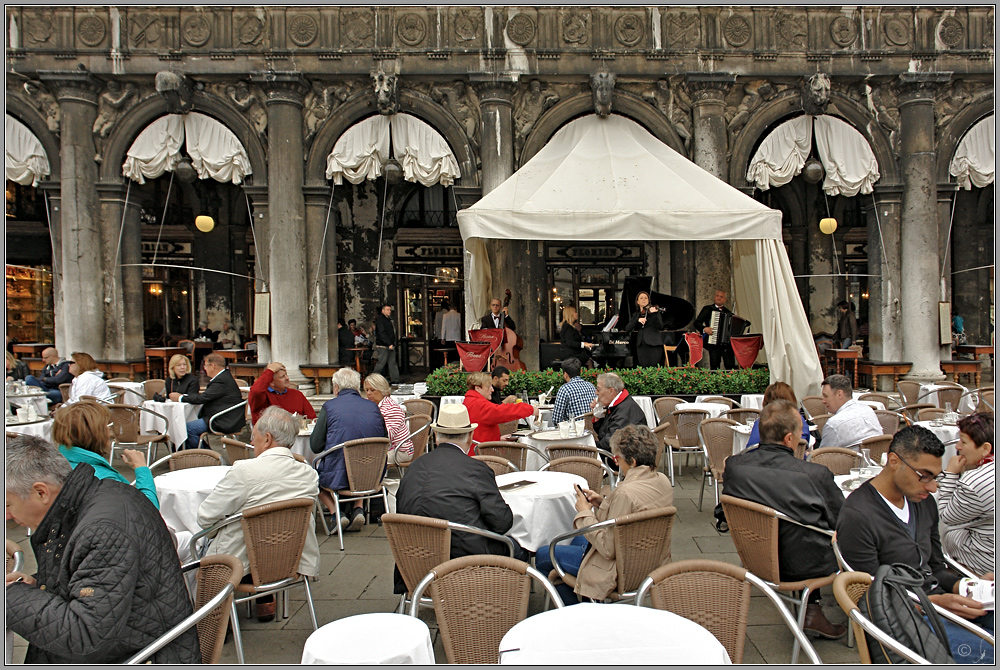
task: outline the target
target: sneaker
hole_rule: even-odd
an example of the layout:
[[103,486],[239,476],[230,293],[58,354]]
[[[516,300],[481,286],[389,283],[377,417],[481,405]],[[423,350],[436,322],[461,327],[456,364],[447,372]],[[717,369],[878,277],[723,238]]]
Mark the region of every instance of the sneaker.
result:
[[351,514],[350,521],[345,530],[349,532],[353,532],[360,531],[361,527],[365,525],[365,517],[362,508],[354,508]]
[[347,530],[350,523],[350,518],[346,515],[341,515],[340,520],[341,530]]

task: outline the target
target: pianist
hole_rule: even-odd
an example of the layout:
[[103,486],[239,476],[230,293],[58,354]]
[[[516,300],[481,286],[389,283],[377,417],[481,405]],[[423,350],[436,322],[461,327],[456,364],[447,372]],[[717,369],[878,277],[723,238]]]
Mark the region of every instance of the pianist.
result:
[[724,362],[726,369],[731,370],[736,368],[733,351],[730,343],[720,344],[709,343],[714,331],[712,325],[713,317],[717,320],[720,314],[733,314],[725,305],[727,294],[724,290],[716,290],[713,303],[702,308],[694,323],[695,328],[707,336],[704,346],[709,355],[710,367],[714,370],[720,368],[720,363]]

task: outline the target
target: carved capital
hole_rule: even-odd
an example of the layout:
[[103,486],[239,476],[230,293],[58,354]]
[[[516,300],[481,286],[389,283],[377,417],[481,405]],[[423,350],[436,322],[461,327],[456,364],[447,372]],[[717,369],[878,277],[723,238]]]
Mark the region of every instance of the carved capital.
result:
[[916,103],[933,104],[938,90],[949,83],[952,76],[952,72],[938,72],[934,73],[906,73],[899,75],[899,106]]
[[267,105],[291,105],[303,107],[306,93],[310,90],[309,83],[302,73],[295,71],[276,71],[271,70],[263,72],[250,72],[250,81],[259,85],[265,93]]
[[512,108],[514,96],[518,88],[517,83],[512,81],[478,81],[473,80],[472,85],[480,101],[481,108],[490,105],[505,105]]
[[693,73],[686,76],[688,88],[692,92],[695,104],[702,102],[711,102],[724,103],[725,98],[736,81],[736,75],[727,73]]
[[72,71],[48,70],[43,70],[38,72],[39,79],[52,91],[57,101],[61,104],[65,102],[80,102],[92,105],[96,107],[98,102],[98,94],[104,84],[88,72],[76,70]]

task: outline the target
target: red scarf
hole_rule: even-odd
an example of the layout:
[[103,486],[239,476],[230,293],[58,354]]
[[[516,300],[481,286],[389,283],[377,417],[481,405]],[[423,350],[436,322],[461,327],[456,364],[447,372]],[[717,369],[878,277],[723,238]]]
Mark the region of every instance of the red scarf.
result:
[[616,406],[625,400],[629,395],[627,389],[623,389],[620,394],[616,398],[616,399],[612,401],[611,405],[609,405],[609,410],[611,406],[612,407]]

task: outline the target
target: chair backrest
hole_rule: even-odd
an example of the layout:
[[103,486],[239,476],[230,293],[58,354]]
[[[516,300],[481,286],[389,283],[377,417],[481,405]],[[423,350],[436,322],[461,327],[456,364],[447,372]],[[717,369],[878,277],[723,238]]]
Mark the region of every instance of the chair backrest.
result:
[[859,459],[859,453],[852,449],[840,447],[827,447],[814,450],[810,457],[811,462],[818,463],[827,467],[835,475],[842,475],[849,474],[850,469],[857,466]]
[[708,418],[701,422],[699,429],[702,441],[707,451],[710,469],[717,474],[723,471],[726,459],[733,454],[733,427],[740,425],[734,420],[727,418],[720,417],[718,418]]
[[918,402],[918,399],[920,391],[920,382],[909,380],[901,380],[896,383],[898,393],[903,399],[905,405],[910,405]]
[[746,570],[732,564],[711,560],[686,560],[670,563],[654,570],[650,575],[653,585],[650,591],[651,603],[655,608],[672,612],[701,625],[711,632],[726,649],[733,664],[741,664],[743,659],[750,599],[750,585],[746,578]]
[[720,498],[732,538],[743,566],[751,572],[765,580],[776,584],[780,582],[778,559],[778,519],[775,512],[772,508],[750,501],[723,494]]
[[414,450],[411,461],[414,460],[425,453],[431,430],[429,427],[416,434],[415,433],[431,423],[432,419],[431,415],[422,413],[409,415],[407,418],[407,424]]
[[929,421],[937,419],[942,419],[946,413],[944,409],[937,407],[932,408],[923,408],[918,410],[916,417],[918,421]]
[[698,429],[702,421],[710,417],[709,411],[694,409],[679,409],[674,411],[673,416],[675,421],[677,438],[679,447],[694,447],[700,444]]
[[520,471],[515,464],[503,457],[487,455],[476,455],[472,458],[485,462],[492,469],[495,476],[512,472]]
[[794,450],[794,454],[795,458],[799,459],[803,459],[808,448],[808,442],[804,439],[800,438]]
[[571,457],[579,457],[599,459],[599,454],[597,448],[581,444],[557,444],[555,445],[547,445],[545,449],[550,462],[557,459]]
[[527,455],[530,450],[528,445],[516,442],[496,441],[487,441],[477,444],[474,451],[475,455],[484,455],[500,457],[514,464],[518,470],[525,470]]
[[[839,605],[850,620],[850,612],[857,608],[857,604],[865,595],[872,582],[871,576],[862,572],[841,572],[835,579],[833,585],[833,593]],[[864,629],[851,619],[850,623],[853,629],[861,663],[866,664],[872,664]]]
[[546,464],[543,468],[550,471],[561,472],[579,475],[587,481],[587,485],[591,490],[599,492],[601,490],[606,472],[603,463],[597,458],[591,458],[579,456],[569,456],[555,459]]
[[[942,383],[938,384],[937,397],[937,406],[943,409],[946,408],[947,404],[951,405],[953,411],[958,411],[959,405],[961,398],[966,391],[962,385]],[[945,385],[947,388],[940,388]]]
[[[656,469],[662,468],[662,461],[668,440],[668,434],[673,425],[665,419],[652,430],[657,439],[657,448],[655,460]],[[675,434],[672,438],[676,439]]]
[[240,460],[251,459],[255,457],[252,445],[230,438],[224,437],[221,439],[226,460],[231,465]]
[[585,431],[593,431],[593,412],[588,412],[577,417],[577,421],[583,419]]
[[307,533],[308,525],[313,522],[314,498],[300,498],[264,504],[244,510],[241,520],[250,568],[254,586],[276,582],[296,576]]
[[346,442],[343,451],[350,491],[354,492],[375,491],[381,487],[386,468],[388,450],[391,443],[388,438],[364,438]]
[[899,407],[900,403],[893,397],[885,393],[871,392],[862,394],[858,397],[858,401],[874,401],[882,403],[886,410],[887,410],[893,407]]
[[814,418],[815,416],[827,413],[827,410],[824,404],[821,396],[804,396],[801,401],[801,406],[805,409],[808,418]]
[[701,402],[713,403],[726,405],[728,408],[732,409],[740,407],[739,403],[731,399],[721,396],[715,395],[717,396],[707,396],[701,399]]
[[194,355],[195,345],[195,341],[187,339],[182,340],[178,341],[177,346],[181,347],[185,349],[188,356],[190,357]]
[[402,401],[401,405],[403,406],[405,412],[408,416],[418,414],[425,414],[434,417],[437,407],[432,401],[418,398],[412,398]]
[[870,457],[876,464],[880,464],[882,456],[888,452],[893,436],[891,435],[881,435],[863,439],[858,450],[866,448],[870,450]]
[[671,533],[677,507],[669,506],[625,515],[615,519],[614,531],[615,557],[617,572],[617,590],[620,595],[636,591],[641,583],[653,570],[670,561],[671,553]]
[[108,384],[124,382],[128,382],[132,381],[125,377],[116,377],[109,379],[105,380]]
[[438,565],[448,560],[450,555],[451,533],[446,520],[407,514],[386,513],[382,515],[381,519],[389,545],[397,567],[409,592],[412,593],[421,579]]
[[111,415],[110,433],[113,441],[121,443],[137,443],[140,432],[140,410],[137,406],[117,404],[106,405]]
[[761,411],[753,408],[735,408],[727,411],[722,414],[721,417],[731,419],[737,423],[744,424],[751,420],[755,421],[759,419]]
[[192,468],[222,465],[222,459],[221,455],[210,449],[187,449],[172,453],[168,461],[169,471],[174,471]]
[[[196,576],[196,587],[195,610],[201,608],[224,589],[227,584],[232,584],[235,589],[242,579],[244,568],[241,560],[233,556],[225,554],[216,554],[202,558]],[[203,664],[217,664],[221,656],[231,611],[232,595],[196,624]]]
[[654,410],[656,413],[658,423],[662,423],[665,417],[675,410],[676,405],[686,401],[681,398],[668,396],[659,398],[653,401]]
[[912,422],[918,420],[918,414],[921,409],[938,409],[935,404],[927,403],[916,403],[912,404],[909,404],[898,410]]
[[59,384],[59,389],[62,396],[62,402],[64,403],[68,401],[70,397],[72,384],[70,383]]
[[817,428],[820,435],[822,435],[822,431],[827,421],[832,415],[828,414],[820,414],[811,416],[810,421],[815,424]]
[[995,407],[995,394],[993,386],[986,388],[982,388],[978,390],[978,401],[976,409],[976,412],[986,412],[995,413],[994,409]]
[[242,414],[244,419],[236,430],[237,433],[243,426],[246,420],[246,416],[248,411],[248,402],[246,398],[247,391],[240,390],[245,400],[228,408],[222,410],[213,415],[209,418],[207,423],[209,432],[220,436],[224,434],[214,427],[214,421],[221,418],[230,418],[234,416]]
[[147,379],[143,384],[145,396],[147,400],[153,400],[155,394],[162,394],[165,388],[165,379]]
[[875,413],[882,427],[884,435],[894,435],[900,428],[900,422],[905,423],[905,418],[897,412],[890,410],[875,410]]
[[517,426],[518,420],[515,419],[511,421],[505,422],[498,424],[498,428],[500,435],[508,435],[512,433],[517,430]]

